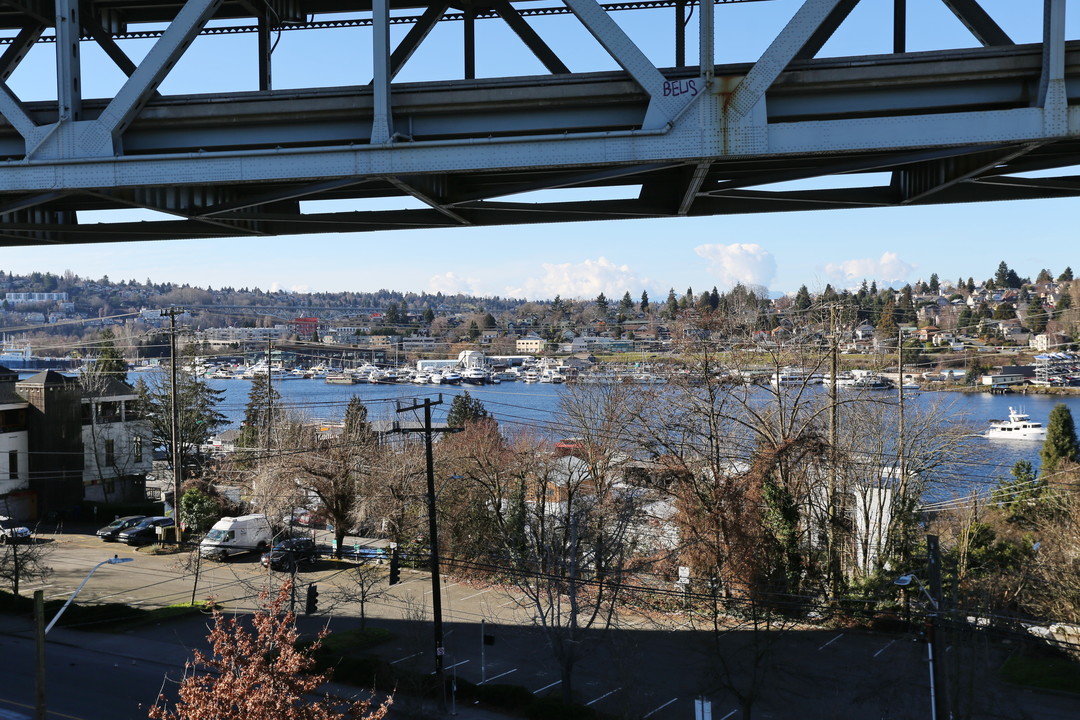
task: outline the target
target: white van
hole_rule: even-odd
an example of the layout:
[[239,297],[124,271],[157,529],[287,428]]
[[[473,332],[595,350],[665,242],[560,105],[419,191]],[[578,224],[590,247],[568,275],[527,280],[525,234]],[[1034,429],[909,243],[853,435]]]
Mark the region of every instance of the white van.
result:
[[230,555],[251,552],[265,552],[270,546],[273,536],[270,525],[265,515],[260,513],[236,517],[225,517],[217,521],[200,544],[200,554],[203,558],[216,559],[225,559]]

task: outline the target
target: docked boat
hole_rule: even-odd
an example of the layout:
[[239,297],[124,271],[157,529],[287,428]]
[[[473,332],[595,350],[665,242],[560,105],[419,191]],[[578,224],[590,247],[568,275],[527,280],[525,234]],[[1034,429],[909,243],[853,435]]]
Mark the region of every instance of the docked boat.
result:
[[442,373],[441,384],[456,385],[460,385],[462,381],[462,375],[456,371],[448,370]]
[[325,383],[329,384],[348,385],[356,384],[359,382],[358,378],[351,374],[345,373],[330,373],[325,376]]
[[1038,441],[1046,438],[1046,427],[1041,423],[1032,421],[1029,415],[1010,407],[1008,420],[992,420],[989,428],[983,437],[990,439],[1002,439],[1031,440]]
[[488,383],[488,373],[484,368],[478,367],[469,367],[462,370],[460,374],[462,382],[473,385],[482,385]]
[[823,381],[823,377],[819,374],[813,373],[807,369],[794,367],[785,367],[772,374],[770,378],[771,385],[775,388],[819,384]]

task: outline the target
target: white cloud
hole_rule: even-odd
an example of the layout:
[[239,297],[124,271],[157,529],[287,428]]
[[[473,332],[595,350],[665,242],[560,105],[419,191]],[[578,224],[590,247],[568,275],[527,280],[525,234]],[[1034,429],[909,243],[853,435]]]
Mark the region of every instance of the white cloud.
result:
[[829,264],[825,265],[825,271],[828,276],[847,285],[860,282],[864,279],[891,283],[906,280],[917,267],[901,260],[895,252],[885,252],[879,259],[865,258],[848,260],[835,264]]
[[776,273],[776,261],[772,254],[757,244],[734,243],[729,245],[709,244],[696,247],[695,252],[709,263],[708,271],[719,279],[719,284],[728,289],[738,284],[768,287]]
[[431,277],[428,283],[428,292],[433,293],[441,292],[447,295],[453,295],[459,293],[473,295],[485,295],[478,287],[478,281],[474,278],[464,278],[450,270],[449,272]]
[[533,299],[553,298],[557,295],[568,298],[593,299],[602,292],[610,298],[620,298],[627,290],[633,294],[649,284],[647,279],[639,277],[628,265],[616,265],[602,256],[594,260],[588,259],[578,263],[542,264],[540,276],[528,278],[520,287],[507,287],[505,292],[508,296]]

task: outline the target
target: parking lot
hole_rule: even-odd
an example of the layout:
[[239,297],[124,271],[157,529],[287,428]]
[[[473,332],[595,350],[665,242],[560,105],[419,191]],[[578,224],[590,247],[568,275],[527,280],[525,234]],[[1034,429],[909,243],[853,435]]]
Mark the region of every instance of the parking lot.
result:
[[[742,708],[752,703],[754,716],[765,718],[847,717],[926,718],[930,713],[928,668],[925,643],[918,636],[821,629],[780,628],[768,631],[734,627],[718,635],[687,629],[680,617],[652,618],[621,617],[612,633],[582,633],[578,640],[582,658],[573,675],[575,700],[618,717],[691,718],[697,698],[710,701],[714,720],[742,717]],[[48,598],[68,597],[94,565],[111,556],[130,557],[135,562],[103,566],[79,593],[80,602],[118,602],[153,607],[213,598],[231,610],[246,611],[257,607],[259,593],[291,576],[264,569],[255,553],[220,562],[196,560],[197,553],[155,555],[152,549],[100,541],[91,530],[39,535],[37,540],[48,546],[53,575],[42,585],[23,585],[23,595],[41,586]],[[447,674],[476,683],[509,683],[536,693],[561,693],[563,680],[532,608],[513,590],[462,581],[445,577],[442,592]],[[369,623],[391,630],[394,638],[374,650],[389,663],[424,673],[435,669],[430,619],[432,590],[429,573],[404,568],[401,583],[389,588],[380,580],[364,608]],[[1080,717],[1071,700],[1021,691],[996,683],[994,669],[1003,657],[1001,648],[974,645],[947,649],[968,669],[958,701],[976,717]],[[332,630],[353,627],[359,622],[354,562],[325,558],[297,568],[297,611],[303,610],[305,586],[314,582],[320,590],[317,616],[299,620],[312,630],[328,622]],[[325,547],[329,537],[321,532],[314,539]],[[152,636],[159,629],[147,628],[135,632]],[[386,566],[366,564],[380,575]],[[198,638],[177,638],[177,642],[196,643]],[[483,643],[485,633],[494,644]]]

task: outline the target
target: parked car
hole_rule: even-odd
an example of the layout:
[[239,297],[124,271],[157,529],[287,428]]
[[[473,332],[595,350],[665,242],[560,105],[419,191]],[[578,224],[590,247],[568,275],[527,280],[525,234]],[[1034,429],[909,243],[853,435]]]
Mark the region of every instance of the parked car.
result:
[[16,525],[8,516],[0,516],[0,544],[10,544],[30,542],[31,537],[31,531],[26,527]]
[[291,571],[302,563],[311,563],[317,560],[320,555],[316,543],[311,538],[299,537],[289,539],[276,543],[272,549],[260,557],[263,566],[278,571]]
[[173,518],[162,516],[145,517],[135,525],[118,533],[117,540],[130,545],[141,545],[151,543],[159,539],[158,528],[165,528],[174,526]]
[[102,540],[107,542],[116,541],[118,535],[122,532],[136,525],[148,516],[142,515],[132,515],[118,518],[111,523],[100,529],[96,533]]

